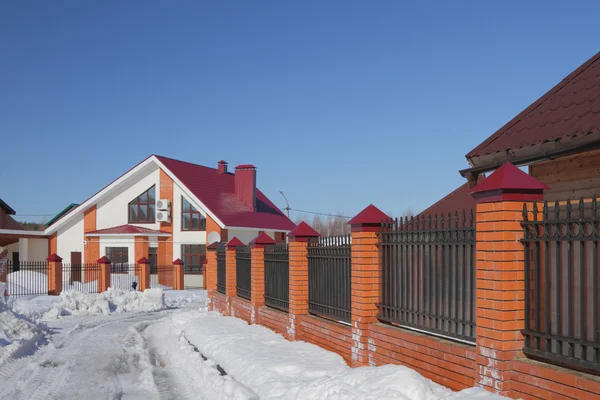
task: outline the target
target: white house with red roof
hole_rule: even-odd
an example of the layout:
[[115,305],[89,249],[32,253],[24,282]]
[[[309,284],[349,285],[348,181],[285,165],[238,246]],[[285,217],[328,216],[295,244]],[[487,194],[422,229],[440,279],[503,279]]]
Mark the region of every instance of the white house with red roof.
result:
[[[227,241],[235,236],[246,244],[263,231],[277,242],[284,242],[287,233],[296,226],[256,187],[256,168],[252,165],[239,165],[230,173],[226,161],[220,161],[216,169],[156,155],[152,155],[80,204],[71,208],[50,223],[42,234],[45,239],[40,246],[44,247],[44,255],[55,253],[71,264],[94,263],[102,256],[106,256],[114,263],[132,264],[144,256],[154,265],[171,265],[176,258],[183,259],[186,273],[185,286],[202,286],[202,267],[207,245],[217,241]],[[0,229],[0,238],[7,233]]]

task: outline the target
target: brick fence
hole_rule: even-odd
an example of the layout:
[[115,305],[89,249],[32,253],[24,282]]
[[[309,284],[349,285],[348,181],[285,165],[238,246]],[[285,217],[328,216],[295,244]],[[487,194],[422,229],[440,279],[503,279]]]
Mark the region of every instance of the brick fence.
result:
[[235,247],[243,243],[234,238],[228,244],[226,271],[227,275],[226,295],[216,291],[216,246],[208,247],[206,283],[213,310],[245,319],[249,323],[264,325],[290,340],[301,340],[315,344],[339,354],[353,367],[399,364],[413,368],[426,377],[456,391],[475,385],[512,398],[535,399],[600,399],[600,377],[527,358],[522,352],[525,315],[525,285],[522,216],[523,206],[541,202],[545,186],[512,165],[498,170],[472,191],[476,201],[476,332],[474,344],[465,343],[404,327],[380,322],[377,317],[381,293],[381,257],[379,245],[381,221],[387,216],[371,204],[350,221],[352,246],[351,277],[351,325],[309,315],[307,241],[319,234],[304,222],[289,233],[289,313],[264,306],[264,248],[273,242],[263,233],[251,242],[252,297],[249,301],[236,296],[235,273]]

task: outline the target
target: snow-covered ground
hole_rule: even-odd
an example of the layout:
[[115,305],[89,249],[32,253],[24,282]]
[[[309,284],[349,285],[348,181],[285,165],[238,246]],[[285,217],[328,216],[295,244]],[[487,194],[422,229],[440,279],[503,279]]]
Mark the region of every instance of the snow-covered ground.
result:
[[491,400],[501,398],[479,389],[470,389],[455,393],[428,380],[409,368],[397,366],[350,368],[339,355],[305,342],[290,342],[266,328],[207,311],[205,291],[166,291],[152,289],[143,293],[112,289],[105,293],[92,295],[71,291],[65,292],[59,297],[44,296],[18,299],[0,307],[0,399],[206,399],[210,400],[297,399],[414,399],[422,400],[455,399]]

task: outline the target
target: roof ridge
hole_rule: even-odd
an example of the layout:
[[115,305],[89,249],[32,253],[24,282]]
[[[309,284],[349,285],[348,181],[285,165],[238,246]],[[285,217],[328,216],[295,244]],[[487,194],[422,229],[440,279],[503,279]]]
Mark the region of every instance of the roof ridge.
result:
[[[208,169],[215,171],[218,171],[217,168],[214,168],[207,166],[191,162],[177,159],[170,157],[162,156],[157,154],[153,154],[153,156],[159,159],[166,159],[172,161],[183,163],[191,165]],[[230,172],[227,173],[231,174]]]
[[471,150],[466,157],[467,159],[478,156],[479,154],[469,157],[470,154],[480,148],[488,146],[493,143],[501,137],[503,133],[521,121],[521,119],[542,105],[545,101],[586,70],[600,58],[600,51],[582,64],[559,82],[543,95],[537,99],[494,133],[484,141]]

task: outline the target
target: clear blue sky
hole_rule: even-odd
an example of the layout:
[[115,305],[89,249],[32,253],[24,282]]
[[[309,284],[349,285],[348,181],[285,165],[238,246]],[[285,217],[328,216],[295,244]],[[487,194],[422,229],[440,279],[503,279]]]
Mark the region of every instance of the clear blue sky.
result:
[[[4,1],[0,6],[0,131],[1,138],[0,197],[21,214],[54,214],[70,203],[82,201],[153,152],[213,167],[222,158],[234,165],[253,162],[258,168],[258,185],[279,207],[285,205],[277,190],[284,190],[293,208],[353,215],[372,202],[386,212],[420,211],[465,182],[456,171],[467,166],[464,155],[555,84],[598,51],[600,3],[497,1],[332,1],[98,1]],[[18,219],[40,220],[26,215]]]

